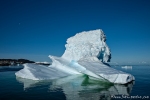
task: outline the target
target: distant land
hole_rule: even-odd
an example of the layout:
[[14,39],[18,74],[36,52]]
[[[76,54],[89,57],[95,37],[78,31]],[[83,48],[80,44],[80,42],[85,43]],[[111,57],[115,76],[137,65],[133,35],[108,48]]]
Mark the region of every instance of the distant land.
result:
[[33,61],[31,61],[27,59],[0,59],[0,66],[14,66],[20,64],[29,63],[33,63],[43,65],[50,65],[50,63],[39,62],[37,63]]

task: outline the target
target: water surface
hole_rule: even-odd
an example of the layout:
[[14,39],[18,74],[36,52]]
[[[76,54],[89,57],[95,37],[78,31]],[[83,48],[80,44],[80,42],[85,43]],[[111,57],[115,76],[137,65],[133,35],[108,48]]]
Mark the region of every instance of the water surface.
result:
[[20,78],[15,76],[15,71],[4,71],[0,72],[0,100],[51,100],[118,100],[120,99],[116,98],[110,96],[117,95],[126,95],[130,97],[131,96],[150,96],[150,90],[149,92],[150,86],[150,77],[149,79],[150,73],[150,66],[133,66],[132,69],[122,69],[121,66],[115,66],[117,67],[111,66],[122,71],[130,73],[135,76],[135,81],[131,83],[126,85],[122,85],[112,84],[107,82],[101,81],[97,81],[89,79],[86,75],[75,75],[54,80],[36,81]]

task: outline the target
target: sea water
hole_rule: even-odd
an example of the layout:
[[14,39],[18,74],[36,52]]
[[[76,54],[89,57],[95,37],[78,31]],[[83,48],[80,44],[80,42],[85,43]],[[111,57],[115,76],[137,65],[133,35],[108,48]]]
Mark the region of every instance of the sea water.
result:
[[123,69],[121,66],[111,66],[114,68],[131,74],[135,76],[135,81],[125,85],[113,84],[108,82],[93,80],[88,78],[88,76],[84,75],[75,75],[53,80],[37,81],[30,80],[17,77],[15,75],[16,70],[4,70],[0,71],[0,100],[120,100],[125,99],[129,100],[144,99],[150,100],[150,66],[148,65],[135,65],[137,66],[132,66],[132,70],[131,68],[127,69]]

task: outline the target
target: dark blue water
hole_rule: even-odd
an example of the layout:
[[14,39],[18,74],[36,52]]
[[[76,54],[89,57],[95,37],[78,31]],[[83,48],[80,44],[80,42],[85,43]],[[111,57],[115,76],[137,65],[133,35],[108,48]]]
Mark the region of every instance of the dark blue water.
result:
[[19,78],[15,76],[15,70],[12,71],[8,70],[2,71],[0,73],[0,100],[120,100],[124,99],[131,100],[131,96],[133,100],[145,98],[146,100],[150,100],[150,66],[133,66],[132,69],[122,69],[121,66],[116,66],[118,67],[114,67],[114,68],[130,73],[135,76],[135,82],[125,85],[121,85],[113,84],[105,82],[92,80],[88,78],[88,77],[84,75],[72,76],[61,78],[56,80],[36,81],[25,79]]

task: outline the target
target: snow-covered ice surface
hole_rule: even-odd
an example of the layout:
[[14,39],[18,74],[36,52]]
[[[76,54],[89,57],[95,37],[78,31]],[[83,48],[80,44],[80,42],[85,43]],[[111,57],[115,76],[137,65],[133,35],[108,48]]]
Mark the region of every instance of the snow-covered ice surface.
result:
[[111,56],[110,50],[106,43],[106,37],[104,33],[101,29],[96,29],[98,30],[87,31],[83,31],[85,32],[78,33],[74,36],[67,39],[67,44],[65,45],[66,49],[63,55],[61,56],[64,58],[68,60],[74,60],[78,61],[78,60],[87,58],[88,57],[96,57],[100,60],[104,62],[106,62],[110,60]]
[[51,67],[47,67],[42,65],[30,64],[24,64],[24,69],[21,70],[15,73],[15,75],[19,77],[24,78],[35,80],[41,80],[50,79],[54,79],[67,76],[70,75],[71,75],[71,74],[63,72],[64,71],[57,69],[59,68]]
[[98,75],[109,81],[113,83],[125,84],[131,82],[132,80],[136,80],[133,78],[135,77],[130,74],[120,71],[117,70],[110,67],[106,65],[101,62],[97,62],[99,61],[95,62],[80,61],[79,60],[79,64],[83,66],[88,70],[89,70],[97,75]]
[[49,57],[51,58],[53,62],[52,66],[55,66],[55,68],[59,68],[58,69],[66,71],[66,73],[71,72],[70,74],[84,74],[100,79],[104,79],[91,71],[86,69],[85,67],[80,65],[81,64],[77,64],[79,63],[73,60],[71,61],[69,61],[61,57],[57,57],[51,56]]
[[96,79],[101,80],[106,80],[113,83],[125,84],[134,80],[134,76],[131,75],[121,71],[116,70],[104,64],[105,63],[109,62],[111,58],[111,53],[109,48],[106,43],[106,37],[102,30],[98,29],[98,30],[89,31],[85,31],[80,33],[78,33],[74,36],[67,39],[67,44],[65,45],[66,49],[62,57],[49,56],[52,61],[52,65],[51,65],[48,67],[39,65],[29,64],[24,64],[24,69],[21,70],[16,73],[16,76],[24,78],[36,80],[53,79],[71,75],[78,74],[85,74]]

